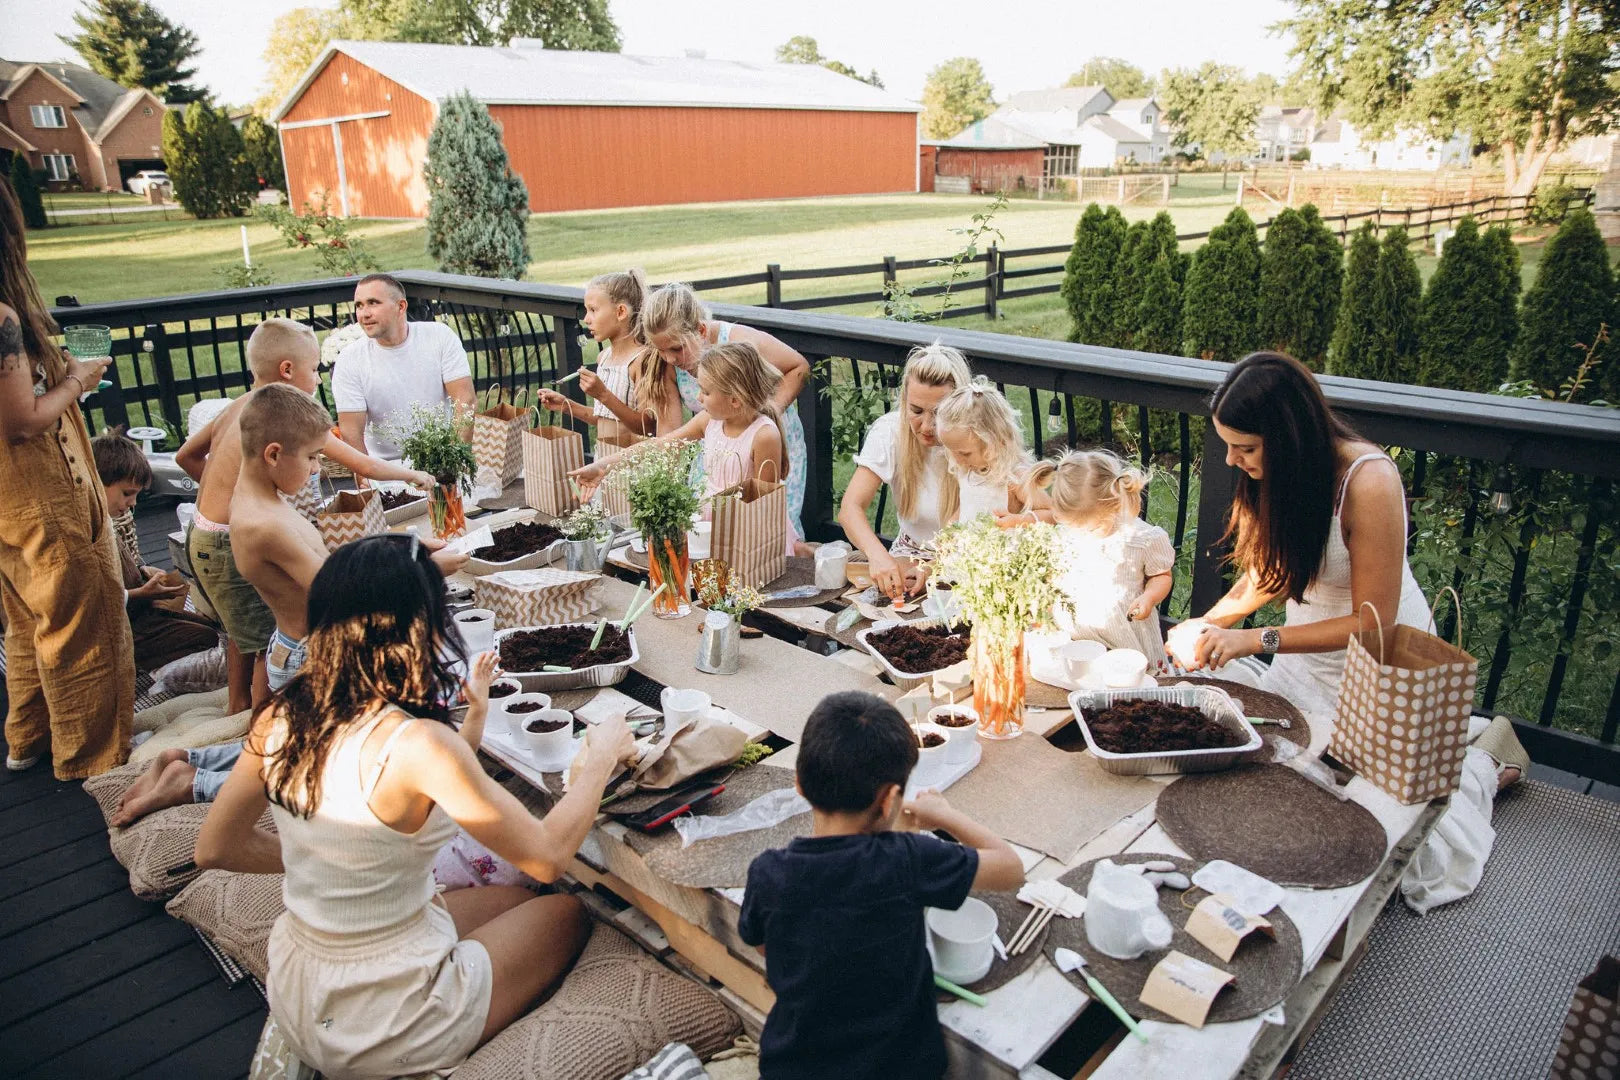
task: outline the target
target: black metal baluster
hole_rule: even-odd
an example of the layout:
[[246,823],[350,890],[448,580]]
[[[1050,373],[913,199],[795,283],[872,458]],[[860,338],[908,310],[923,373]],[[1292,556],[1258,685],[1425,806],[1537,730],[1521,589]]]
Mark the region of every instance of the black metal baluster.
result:
[[1610,482],[1606,477],[1590,482],[1586,522],[1583,530],[1562,632],[1550,675],[1539,718],[1541,725],[1551,725],[1561,692],[1588,585],[1600,523],[1611,515],[1604,512],[1608,505]]
[[1526,509],[1522,523],[1509,586],[1508,609],[1493,655],[1481,706],[1488,712],[1493,708],[1511,655],[1513,629],[1522,605],[1528,561],[1536,530],[1533,510],[1537,503],[1541,486],[1542,472],[1538,470],[1531,472],[1528,499],[1522,504]]
[[1044,428],[1044,414],[1041,409],[1038,390],[1031,385],[1028,389],[1031,409],[1031,450],[1038,457],[1043,454]]
[[[1471,460],[1468,464],[1465,480],[1465,489],[1469,494],[1462,524],[1462,532],[1459,540],[1457,562],[1454,568],[1451,585],[1461,597],[1464,592],[1464,565],[1468,563],[1472,550],[1473,535],[1477,524],[1480,494],[1475,481],[1477,463]],[[1452,606],[1447,612],[1439,627],[1441,636],[1449,640],[1454,638],[1460,613]]]
[[[1139,464],[1144,473],[1151,473],[1152,452],[1149,411],[1147,406],[1141,404],[1138,408],[1139,440]],[[1151,486],[1143,488],[1140,501],[1139,516],[1144,521],[1148,519],[1148,509]]]
[[[1418,449],[1415,453],[1410,494],[1410,506],[1422,498],[1425,485],[1428,460],[1428,453]],[[1416,545],[1417,531],[1409,511],[1407,517],[1407,528],[1406,551],[1408,558],[1412,555]]]
[[[1192,462],[1189,414],[1181,413],[1179,417],[1179,462],[1178,495],[1174,539],[1174,547],[1179,561],[1184,542],[1189,501]],[[1174,591],[1174,578],[1172,589],[1160,606],[1161,615],[1169,617]]]

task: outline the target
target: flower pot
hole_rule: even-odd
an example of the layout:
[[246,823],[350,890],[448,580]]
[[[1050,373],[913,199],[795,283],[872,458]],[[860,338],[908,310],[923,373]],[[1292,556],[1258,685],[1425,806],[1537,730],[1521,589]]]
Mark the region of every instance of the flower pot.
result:
[[429,492],[429,510],[435,538],[446,540],[461,536],[466,530],[466,515],[459,484],[449,484],[439,483]]
[[1013,738],[1020,734],[1023,726],[1026,686],[1022,633],[1006,638],[988,633],[976,626],[971,635],[970,653],[973,683],[973,706],[979,717],[979,732],[982,737],[993,739]]
[[711,674],[735,674],[740,668],[741,619],[725,612],[709,611],[705,617],[695,665],[699,671]]
[[667,583],[668,588],[656,596],[652,603],[652,613],[657,617],[670,619],[681,618],[690,613],[689,592],[690,585],[689,560],[685,533],[675,537],[648,537],[649,586],[654,590]]

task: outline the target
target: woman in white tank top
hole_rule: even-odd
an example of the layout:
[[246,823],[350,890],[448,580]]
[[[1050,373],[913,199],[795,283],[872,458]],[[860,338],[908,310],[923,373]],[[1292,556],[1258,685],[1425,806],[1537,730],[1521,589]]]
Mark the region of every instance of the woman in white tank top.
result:
[[[451,664],[467,659],[445,605],[443,577],[413,536],[388,534],[349,544],[333,553],[310,585],[310,657],[304,668],[254,721],[253,730],[198,839],[197,865],[255,873],[283,873],[285,906],[270,938],[267,988],[272,1011],[300,1059],[330,1077],[381,1077],[446,1072],[521,1015],[567,971],[585,940],[588,918],[572,896],[535,894],[520,886],[490,886],[437,893],[431,871],[436,854],[461,829],[541,882],[560,877],[591,827],[605,784],[635,746],[622,720],[592,727],[569,793],[540,821],[484,773],[473,753],[481,740],[495,656],[480,655],[464,687]],[[451,725],[448,704],[463,688],[470,706],[459,731]],[[255,827],[268,802],[278,833]]]

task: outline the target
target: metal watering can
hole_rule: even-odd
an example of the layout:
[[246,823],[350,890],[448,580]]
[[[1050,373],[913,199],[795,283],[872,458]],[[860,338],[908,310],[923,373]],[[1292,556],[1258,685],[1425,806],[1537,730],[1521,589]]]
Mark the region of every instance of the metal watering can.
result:
[[564,540],[566,567],[569,571],[590,572],[599,572],[603,570],[609,553],[619,533],[610,522],[607,536],[600,542],[589,540]]

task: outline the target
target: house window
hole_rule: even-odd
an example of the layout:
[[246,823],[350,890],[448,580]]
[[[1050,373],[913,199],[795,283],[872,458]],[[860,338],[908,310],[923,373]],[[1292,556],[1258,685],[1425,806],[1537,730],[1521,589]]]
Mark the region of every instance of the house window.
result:
[[65,112],[62,106],[54,105],[35,105],[30,107],[32,121],[35,128],[66,128]]
[[1049,145],[1046,149],[1044,157],[1045,174],[1047,178],[1078,176],[1079,147],[1070,145]]
[[153,108],[149,105],[144,107],[142,115],[146,117],[150,117],[153,113]]
[[74,170],[74,156],[61,154],[44,154],[43,159],[48,181],[65,181],[69,180]]

